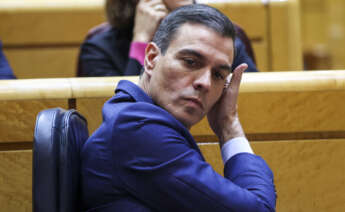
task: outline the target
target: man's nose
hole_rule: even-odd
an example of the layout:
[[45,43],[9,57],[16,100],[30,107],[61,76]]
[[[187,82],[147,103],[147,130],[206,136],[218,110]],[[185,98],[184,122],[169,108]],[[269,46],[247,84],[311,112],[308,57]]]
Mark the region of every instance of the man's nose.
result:
[[202,71],[196,78],[193,83],[193,87],[197,90],[204,91],[209,91],[211,84],[211,71],[209,70],[204,70],[206,71]]

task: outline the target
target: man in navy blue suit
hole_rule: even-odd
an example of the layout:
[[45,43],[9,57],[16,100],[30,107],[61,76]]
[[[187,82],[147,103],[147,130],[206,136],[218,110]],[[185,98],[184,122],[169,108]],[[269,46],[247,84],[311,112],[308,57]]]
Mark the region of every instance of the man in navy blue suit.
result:
[[[153,38],[145,50],[144,70],[138,85],[125,81],[120,81],[116,89],[116,95],[106,102],[103,108],[103,123],[86,142],[81,152],[82,164],[82,206],[85,211],[172,211],[176,212],[191,211],[204,212],[217,211],[248,212],[275,211],[276,197],[272,172],[262,158],[254,154],[240,124],[237,111],[237,98],[242,75],[248,64],[239,64],[231,75],[234,53],[234,45],[235,33],[233,25],[229,19],[217,10],[205,5],[189,5],[177,9],[164,18]],[[207,115],[210,126],[218,137],[224,164],[224,177],[217,174],[205,160],[189,131],[189,129]]]

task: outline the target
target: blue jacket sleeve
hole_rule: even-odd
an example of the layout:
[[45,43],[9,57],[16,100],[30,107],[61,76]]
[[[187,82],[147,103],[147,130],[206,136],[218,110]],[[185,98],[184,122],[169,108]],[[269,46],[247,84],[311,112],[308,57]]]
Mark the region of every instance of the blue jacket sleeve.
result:
[[215,172],[209,164],[204,161],[199,150],[192,145],[174,124],[174,119],[170,119],[165,116],[156,115],[152,118],[152,114],[160,114],[151,108],[146,110],[136,106],[135,113],[142,115],[136,117],[134,123],[131,114],[134,108],[128,111],[120,111],[124,115],[115,123],[118,133],[115,129],[116,138],[113,140],[122,141],[113,146],[113,154],[117,156],[114,160],[116,164],[117,175],[121,181],[121,185],[125,185],[127,190],[138,199],[158,211],[207,211],[258,212],[275,211],[275,192],[272,173],[264,160],[258,156],[247,153],[241,153],[231,158],[225,165],[224,177]]
[[14,75],[12,70],[5,56],[2,51],[2,44],[0,40],[0,79],[16,79],[15,75]]

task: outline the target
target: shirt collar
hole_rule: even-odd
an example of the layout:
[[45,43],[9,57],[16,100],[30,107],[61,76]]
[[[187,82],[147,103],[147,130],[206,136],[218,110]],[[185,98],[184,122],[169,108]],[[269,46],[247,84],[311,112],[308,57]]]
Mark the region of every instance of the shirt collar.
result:
[[118,84],[116,90],[115,88],[115,93],[122,92],[126,93],[132,97],[135,101],[140,102],[147,102],[153,104],[154,104],[154,102],[150,96],[148,96],[148,94],[137,85],[127,80],[121,80]]

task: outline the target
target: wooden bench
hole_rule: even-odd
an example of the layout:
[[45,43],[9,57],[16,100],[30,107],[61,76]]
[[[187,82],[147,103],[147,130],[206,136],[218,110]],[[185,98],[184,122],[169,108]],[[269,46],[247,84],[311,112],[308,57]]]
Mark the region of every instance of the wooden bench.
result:
[[[89,29],[105,21],[103,7],[103,0],[31,0],[27,1],[13,0],[0,0],[0,37],[4,44],[4,51],[18,78],[43,78],[66,77],[74,77],[76,73],[76,67],[79,47]],[[210,4],[222,11],[245,29],[253,45],[259,69],[263,71],[269,71],[278,70],[282,71],[302,69],[302,56],[299,27],[298,3],[294,0],[285,0],[281,1],[270,0],[266,1],[256,0],[246,1],[234,0],[230,2]]]
[[[345,206],[344,172],[345,168],[343,157],[345,153],[345,71],[326,71],[322,72],[299,72],[245,73],[239,97],[239,111],[241,121],[255,152],[260,155],[268,162],[274,173],[278,196],[277,211],[326,211],[337,212],[342,210]],[[40,110],[52,107],[76,108],[88,119],[90,132],[97,128],[101,122],[101,107],[105,100],[112,96],[117,83],[122,79],[127,79],[133,82],[138,82],[138,77],[121,78],[115,77],[106,77],[102,78],[79,78],[47,79],[0,81],[0,162],[0,203],[4,211],[26,211],[31,210],[31,185],[32,141],[35,117]],[[207,160],[218,172],[222,174],[222,167],[217,140],[204,119],[191,130]]]

